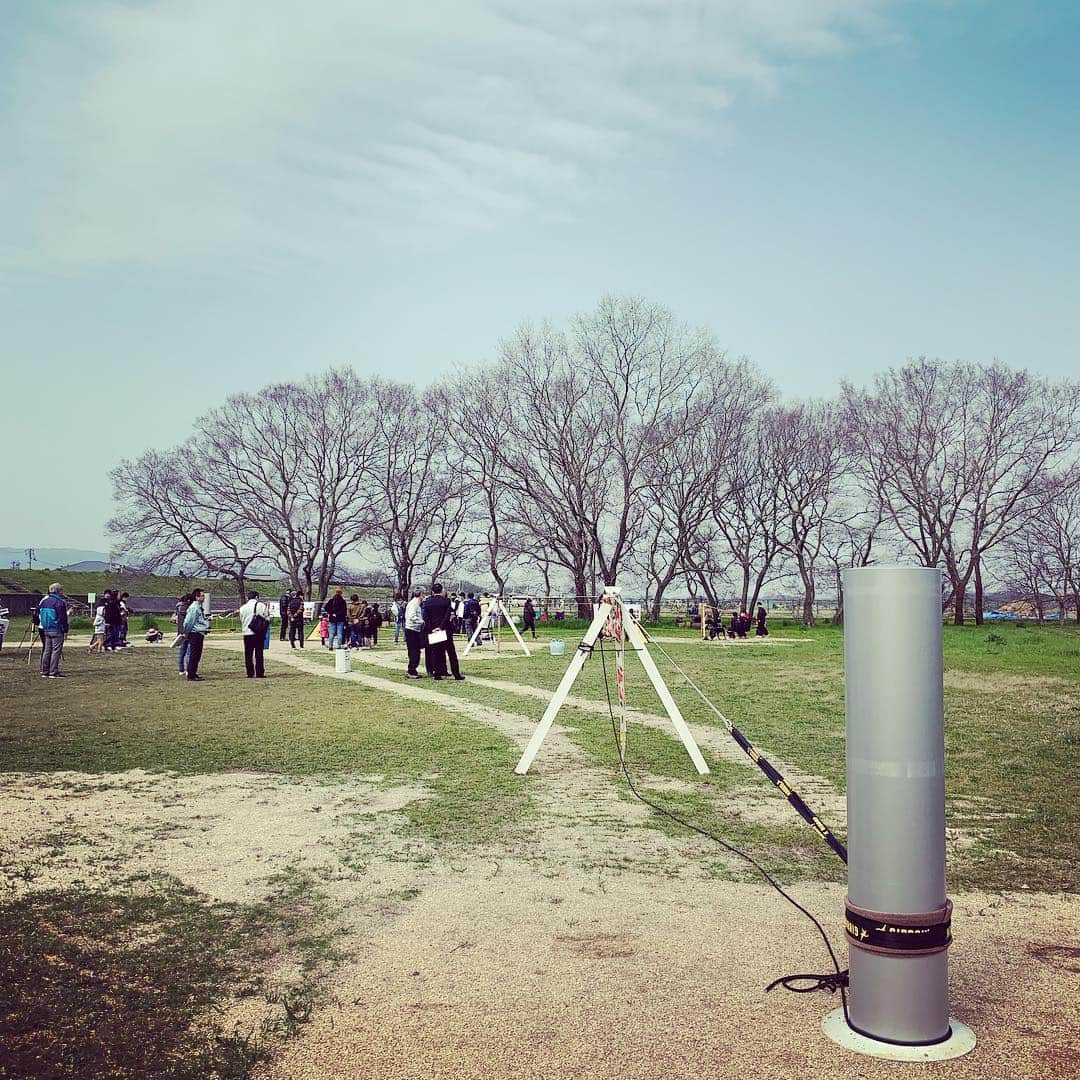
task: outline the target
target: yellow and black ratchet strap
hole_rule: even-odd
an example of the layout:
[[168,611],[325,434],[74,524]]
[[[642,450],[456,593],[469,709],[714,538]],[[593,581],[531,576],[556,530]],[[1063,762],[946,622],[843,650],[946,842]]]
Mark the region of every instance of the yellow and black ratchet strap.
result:
[[737,743],[781,793],[801,817],[816,830],[839,858],[846,864],[848,860],[846,848],[796,791],[788,784],[782,775],[749,741],[736,727],[731,726],[730,733]]

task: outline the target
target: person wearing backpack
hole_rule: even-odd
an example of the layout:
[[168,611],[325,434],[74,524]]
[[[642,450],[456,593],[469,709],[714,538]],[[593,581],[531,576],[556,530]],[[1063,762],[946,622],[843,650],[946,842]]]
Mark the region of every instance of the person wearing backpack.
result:
[[49,588],[49,594],[39,603],[39,628],[43,637],[43,651],[41,663],[41,676],[48,678],[63,678],[60,669],[64,640],[69,630],[67,607],[62,595],[60,583],[52,583]]
[[268,605],[261,601],[257,590],[248,593],[248,601],[239,610],[239,617],[243,636],[245,665],[248,678],[264,678],[264,649],[270,622],[270,613]]

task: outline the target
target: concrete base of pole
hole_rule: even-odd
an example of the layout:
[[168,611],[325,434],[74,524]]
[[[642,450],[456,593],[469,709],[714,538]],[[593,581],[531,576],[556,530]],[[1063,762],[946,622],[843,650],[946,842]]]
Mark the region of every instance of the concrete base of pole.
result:
[[822,1030],[829,1039],[838,1045],[854,1052],[878,1058],[902,1062],[938,1062],[960,1057],[971,1051],[976,1046],[976,1037],[972,1030],[957,1020],[949,1018],[950,1034],[944,1041],[928,1045],[909,1046],[880,1041],[854,1031],[847,1023],[842,1007],[827,1013],[822,1023]]

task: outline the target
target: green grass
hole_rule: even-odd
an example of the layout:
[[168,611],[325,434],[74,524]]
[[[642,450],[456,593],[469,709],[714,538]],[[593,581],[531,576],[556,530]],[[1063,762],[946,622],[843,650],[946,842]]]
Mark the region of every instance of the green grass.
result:
[[[1030,626],[944,628],[947,817],[949,826],[965,830],[976,842],[952,857],[949,879],[959,888],[1076,889],[1075,852],[1080,830],[1080,806],[1071,794],[1077,788],[1080,735],[1080,629]],[[713,646],[694,641],[662,647],[705,693],[765,754],[826,778],[842,793],[845,785],[843,634],[839,628],[823,627],[800,632],[805,643],[790,646]],[[533,658],[469,661],[467,671],[478,676],[554,690],[568,662],[539,649]],[[695,776],[680,743],[673,738],[633,728],[632,743],[634,765],[654,775],[686,779]],[[615,771],[614,748],[598,717],[569,711],[564,714],[573,740]],[[655,658],[687,720],[719,727],[715,716],[657,650]],[[545,703],[465,683],[470,698],[539,719]],[[662,707],[634,655],[627,653],[628,703],[647,712],[662,713]],[[574,695],[605,701],[603,671],[596,652],[574,686]],[[755,826],[733,824],[729,836],[745,840]],[[821,863],[799,859],[809,873],[823,874]],[[769,784],[749,771],[744,782]],[[577,641],[567,635],[568,651]],[[1005,645],[987,638],[998,634]]]
[[240,656],[206,648],[201,671],[208,681],[194,685],[177,675],[176,651],[160,646],[92,656],[70,644],[65,653],[66,680],[43,680],[13,650],[0,656],[5,683],[5,708],[0,716],[0,771],[49,772],[61,770],[100,773],[139,769],[195,775],[237,770],[269,771],[295,777],[322,774],[382,775],[390,785],[432,774],[432,798],[406,810],[417,829],[433,839],[472,842],[493,836],[526,810],[530,796],[511,774],[516,752],[510,741],[489,728],[451,712],[398,699],[360,685],[316,678],[274,662],[273,646],[268,656],[269,679],[246,680]]

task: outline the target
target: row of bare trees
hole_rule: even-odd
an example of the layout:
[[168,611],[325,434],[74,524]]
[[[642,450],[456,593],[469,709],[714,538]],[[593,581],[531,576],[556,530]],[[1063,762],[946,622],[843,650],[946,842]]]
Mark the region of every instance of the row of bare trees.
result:
[[610,297],[563,327],[524,325],[502,345],[496,362],[454,375],[426,390],[341,370],[231,398],[199,419],[185,445],[122,462],[112,471],[118,510],[111,526],[121,546],[157,568],[194,568],[229,577],[241,588],[252,567],[273,564],[306,593],[325,596],[342,558],[389,570],[403,592],[418,576],[479,575],[502,591],[512,579],[543,580],[545,592],[590,596],[602,582],[636,580],[655,613],[672,587],[749,609],[778,582],[796,584],[803,597],[803,618],[812,624],[819,587],[842,598],[841,571],[887,555],[943,568],[956,622],[972,589],[979,618],[988,574],[1076,607],[1080,396],[1076,382],[1054,383],[1003,367],[921,360],[887,371],[863,388],[845,384],[836,400],[786,403],[746,360],[728,358],[708,331],[686,327],[664,307],[634,298]]

